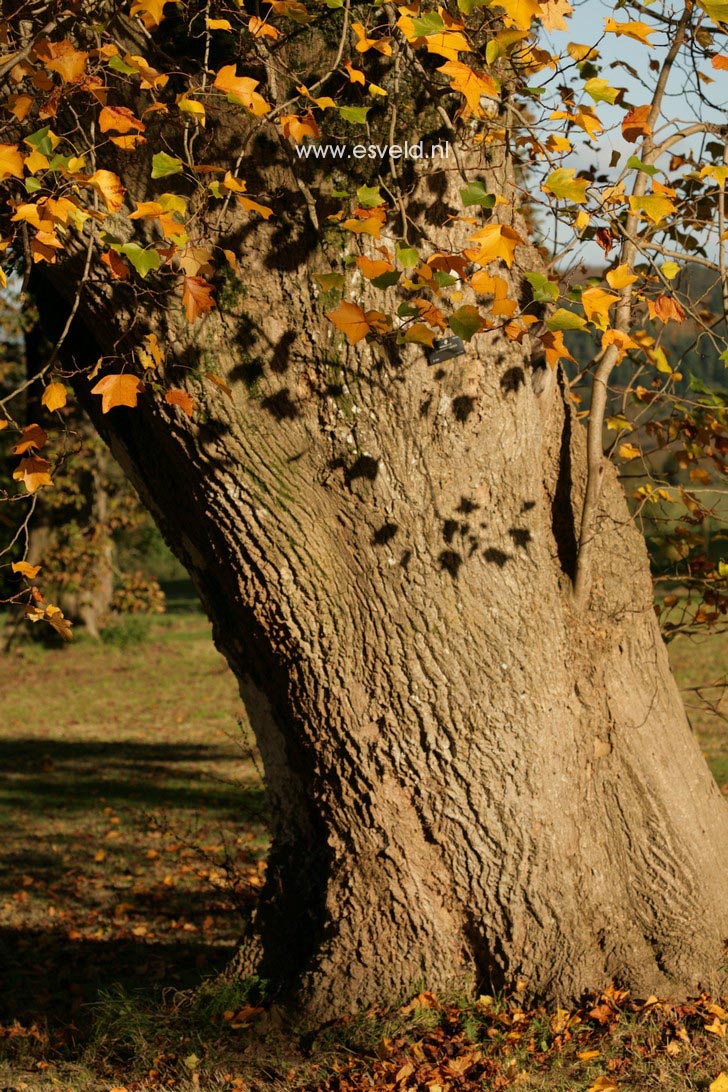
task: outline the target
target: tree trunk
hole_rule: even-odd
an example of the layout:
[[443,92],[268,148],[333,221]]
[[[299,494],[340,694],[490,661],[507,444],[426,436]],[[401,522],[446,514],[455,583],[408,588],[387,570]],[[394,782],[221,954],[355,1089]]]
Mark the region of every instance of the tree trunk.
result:
[[[573,610],[571,588],[585,473],[584,435],[560,376],[535,388],[525,347],[494,331],[443,366],[431,367],[417,345],[391,355],[376,346],[345,347],[315,297],[311,273],[323,264],[295,209],[287,222],[249,232],[240,246],[246,281],[228,290],[225,306],[191,329],[168,328],[163,343],[201,406],[194,420],[148,393],[134,410],[118,408],[103,416],[84,376],[77,378],[78,393],[195,582],[212,620],[216,642],[237,675],[263,757],[272,825],[272,846],[255,935],[239,962],[297,998],[315,1020],[427,987],[438,990],[469,983],[496,988],[524,976],[533,995],[565,1001],[614,979],[643,994],[715,988],[723,981],[728,919],[728,812],[690,731],[654,616],[646,550],[611,469],[602,494],[594,551],[594,582],[588,610]],[[98,357],[98,347],[79,326],[70,348],[81,365]],[[105,331],[116,352],[122,317],[88,320],[96,340]],[[211,369],[231,385],[232,398],[203,376]]]

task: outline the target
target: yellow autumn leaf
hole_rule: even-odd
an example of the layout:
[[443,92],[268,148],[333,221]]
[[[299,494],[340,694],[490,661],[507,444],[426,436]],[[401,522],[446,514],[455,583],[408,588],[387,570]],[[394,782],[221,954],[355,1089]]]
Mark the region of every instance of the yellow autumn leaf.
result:
[[49,486],[53,484],[50,473],[51,465],[49,461],[37,455],[33,455],[22,459],[20,464],[13,474],[13,479],[24,483],[28,493],[33,493],[42,486]]
[[590,1087],[588,1092],[618,1092],[618,1086],[612,1078],[608,1076],[599,1076],[596,1080]]
[[558,168],[549,175],[542,187],[542,191],[553,194],[557,198],[567,200],[577,204],[586,203],[588,199],[586,193],[591,183],[589,179],[575,179],[575,168]]
[[52,381],[44,390],[41,401],[44,406],[51,412],[59,409],[66,405],[67,399],[67,391],[65,385],[58,381]]
[[424,323],[416,322],[407,331],[404,336],[404,341],[408,343],[413,343],[422,344],[432,348],[436,334],[435,331],[427,327]]
[[629,200],[630,210],[634,213],[643,215],[654,223],[658,223],[676,209],[673,203],[669,198],[654,194],[641,197],[631,196]]
[[18,573],[30,580],[34,579],[42,567],[40,565],[34,566],[25,561],[20,561],[12,564],[11,568],[14,573]]
[[656,32],[656,28],[650,26],[641,21],[633,21],[625,23],[619,23],[610,17],[605,20],[605,32],[628,37],[647,45],[653,48],[653,44],[648,39],[649,35]]
[[0,144],[0,180],[10,176],[22,179],[23,173],[24,157],[18,148],[17,144]]
[[619,301],[619,297],[598,287],[588,289],[582,293],[581,302],[588,320],[592,322],[601,329],[605,329],[607,325],[609,308]]
[[223,66],[218,72],[214,81],[214,86],[225,93],[229,98],[243,106],[256,116],[262,116],[270,110],[270,106],[255,89],[260,82],[250,77],[237,77],[235,65]]
[[217,19],[215,18],[207,18],[206,21],[207,28],[213,30],[224,30],[229,31],[233,30],[232,25],[228,19],[222,18]]
[[543,26],[547,31],[560,30],[565,31],[569,29],[566,21],[572,14],[573,8],[567,0],[541,0],[539,17]]
[[503,260],[509,268],[513,265],[515,249],[520,245],[524,245],[524,241],[518,233],[507,225],[495,224],[489,224],[470,238],[469,242],[480,244],[475,252],[467,251],[466,256],[479,264],[484,266],[495,260]]
[[177,98],[177,106],[182,112],[192,116],[204,128],[206,119],[205,107],[200,101],[189,98],[186,92]]
[[41,170],[47,169],[50,165],[50,161],[46,155],[34,149],[25,159],[25,168],[30,174],[34,174]]
[[641,456],[641,451],[631,443],[624,443],[619,445],[618,452],[619,456],[625,460],[630,461]]
[[447,60],[458,60],[458,52],[471,52],[470,46],[462,33],[455,31],[444,31],[428,35],[426,40],[428,52],[443,56]]
[[141,14],[144,18],[145,23],[150,27],[154,27],[159,25],[164,17],[163,9],[170,0],[134,0],[130,12],[131,15]]
[[728,1076],[725,1072],[721,1072],[715,1080],[709,1085],[709,1092],[728,1092]]
[[715,23],[728,23],[728,0],[698,0],[699,5],[709,16]]
[[587,60],[591,61],[595,61],[599,58],[599,53],[593,46],[575,42],[569,42],[567,45],[567,52],[572,59],[577,63],[582,63]]
[[541,5],[535,0],[499,0],[497,6],[506,13],[506,24],[525,30],[529,29],[533,19],[541,14]]
[[625,263],[606,273],[606,279],[611,288],[616,290],[620,290],[634,283],[638,280],[637,276],[631,272]]

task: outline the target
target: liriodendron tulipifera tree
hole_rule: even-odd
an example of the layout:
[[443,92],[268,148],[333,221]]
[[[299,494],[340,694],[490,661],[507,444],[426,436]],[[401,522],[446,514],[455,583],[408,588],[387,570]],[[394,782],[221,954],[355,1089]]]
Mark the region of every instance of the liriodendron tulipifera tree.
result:
[[[43,420],[23,421],[23,386],[3,399],[2,420],[19,490],[5,499],[19,529],[13,561],[30,619],[69,629],[19,550],[38,490],[50,489],[64,449],[63,404],[71,396],[83,404],[194,579],[244,697],[264,761],[273,833],[265,890],[237,962],[320,1018],[398,996],[417,986],[502,985],[521,977],[535,996],[566,999],[614,980],[642,994],[717,988],[724,982],[728,921],[728,812],[691,735],[655,618],[646,547],[630,513],[613,461],[646,459],[639,504],[706,506],[700,490],[725,451],[725,408],[718,397],[685,393],[663,345],[667,324],[688,322],[722,354],[724,327],[691,297],[686,278],[696,262],[710,269],[727,297],[723,118],[725,3],[590,5],[589,35],[575,42],[568,0],[353,5],[349,0],[50,2],[6,6],[3,39],[2,249],[12,291],[33,300],[54,346],[33,380],[42,386]],[[590,333],[589,396],[577,408],[569,381],[571,330]],[[670,491],[651,468],[646,447],[677,443],[686,481]],[[708,615],[721,613],[723,573],[705,565]],[[448,336],[463,340],[456,356],[439,351]]]

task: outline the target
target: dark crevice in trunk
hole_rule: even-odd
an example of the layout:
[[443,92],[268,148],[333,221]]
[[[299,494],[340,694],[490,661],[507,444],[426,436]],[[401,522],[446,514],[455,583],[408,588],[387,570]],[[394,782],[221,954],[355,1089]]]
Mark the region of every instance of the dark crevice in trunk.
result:
[[557,549],[560,566],[564,574],[573,580],[576,574],[577,544],[572,495],[572,464],[571,455],[573,422],[568,392],[565,388],[563,373],[559,370],[558,377],[560,392],[564,402],[564,416],[561,438],[558,466],[558,475],[551,507],[551,526]]

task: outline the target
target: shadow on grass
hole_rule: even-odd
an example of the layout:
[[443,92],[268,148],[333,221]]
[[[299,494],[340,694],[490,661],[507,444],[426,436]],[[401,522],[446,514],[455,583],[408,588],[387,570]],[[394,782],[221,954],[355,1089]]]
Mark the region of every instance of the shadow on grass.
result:
[[145,939],[73,940],[58,931],[37,929],[15,930],[0,928],[0,1024],[7,1025],[17,1021],[26,1026],[35,1023],[51,1032],[63,1031],[65,1037],[82,1041],[91,1033],[94,1017],[93,1003],[113,986],[157,997],[163,988],[186,989],[197,986],[204,977],[222,970],[233,956],[234,946],[206,943],[202,940],[186,940],[175,943],[156,943]]
[[100,802],[146,806],[149,810],[175,808],[202,811],[213,818],[264,819],[262,787],[248,785],[196,768],[194,764],[207,763],[239,765],[241,754],[233,749],[212,745],[59,741],[28,738],[0,739],[0,767],[3,771],[3,782],[0,786],[0,807],[42,814],[50,808],[61,811],[96,810]]

